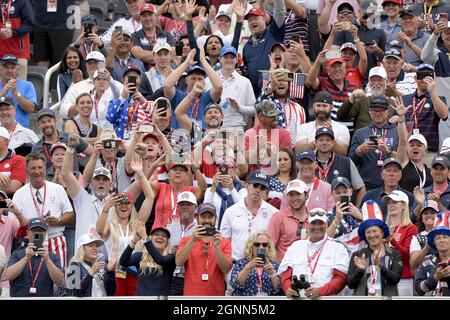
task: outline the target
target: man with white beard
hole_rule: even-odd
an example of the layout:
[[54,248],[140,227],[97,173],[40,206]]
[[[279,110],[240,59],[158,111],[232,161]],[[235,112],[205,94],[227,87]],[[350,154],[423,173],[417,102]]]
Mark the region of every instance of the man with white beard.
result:
[[371,94],[366,94],[365,90],[359,89],[354,90],[347,101],[344,102],[337,112],[337,119],[341,121],[348,121],[354,118],[354,126],[355,130],[362,128],[371,123],[371,118],[369,114],[369,107],[372,96],[382,96],[387,97],[390,105],[394,106],[394,100],[388,98],[386,94],[387,73],[383,66],[372,67],[369,73],[369,77],[368,86],[370,89]]

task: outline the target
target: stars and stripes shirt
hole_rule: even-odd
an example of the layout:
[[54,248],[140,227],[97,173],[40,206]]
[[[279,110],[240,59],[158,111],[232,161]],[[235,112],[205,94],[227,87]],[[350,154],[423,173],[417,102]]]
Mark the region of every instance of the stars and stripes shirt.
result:
[[306,117],[304,108],[302,106],[288,98],[286,103],[284,104],[277,99],[273,94],[262,93],[258,98],[257,103],[267,99],[273,101],[277,107],[278,110],[281,111],[278,117],[277,121],[277,125],[289,131],[292,145],[294,145],[296,141],[297,134],[299,131],[300,125],[306,123]]
[[138,125],[151,122],[151,115],[154,103],[153,101],[147,101],[143,104],[133,101],[129,97],[125,100],[121,99],[110,100],[109,104],[106,119],[113,124],[113,127],[118,137],[122,139],[128,139],[130,134]]

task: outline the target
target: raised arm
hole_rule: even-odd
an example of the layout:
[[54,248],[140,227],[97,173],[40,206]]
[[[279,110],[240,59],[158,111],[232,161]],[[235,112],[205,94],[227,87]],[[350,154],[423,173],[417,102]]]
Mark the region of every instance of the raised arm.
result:
[[165,97],[170,100],[175,96],[176,92],[176,85],[178,81],[187,68],[195,64],[194,58],[196,53],[196,49],[192,49],[186,58],[184,62],[179,65],[166,79],[163,86],[164,94]]
[[223,89],[223,85],[218,75],[210,65],[206,59],[203,46],[200,49],[200,62],[205,70],[206,73],[208,77],[211,82],[212,88],[210,92],[211,97],[214,102],[218,102],[220,101]]
[[285,0],[274,0],[273,19],[279,28],[280,28],[284,25],[286,12]]
[[69,142],[66,151],[62,168],[62,174],[63,180],[66,185],[66,191],[69,197],[73,199],[77,195],[80,190],[80,186],[76,178],[73,173],[73,159],[75,150],[70,135],[69,137]]
[[315,90],[320,86],[319,75],[321,64],[325,62],[326,61],[325,56],[325,54],[327,50],[324,50],[320,52],[310,70],[306,81],[306,85],[310,87],[311,89]]
[[205,90],[205,83],[198,81],[200,82],[196,82],[193,88],[179,104],[176,108],[175,113],[177,119],[179,123],[181,128],[185,129],[187,132],[191,132],[193,124],[191,120],[187,115],[187,112],[192,102],[196,101],[198,97],[202,95]]
[[96,167],[97,162],[100,156],[101,150],[103,150],[103,142],[99,140],[94,143],[94,152],[90,157],[88,163],[87,163],[83,172],[83,179],[85,183],[85,185],[88,185],[92,180],[93,174]]
[[145,177],[143,170],[143,161],[139,156],[135,155],[131,162],[131,167],[134,172],[136,172],[137,178],[140,182],[143,191],[145,196],[145,199],[140,209],[138,214],[138,218],[141,222],[146,223],[150,215],[154,200],[155,196],[152,188],[149,181]]

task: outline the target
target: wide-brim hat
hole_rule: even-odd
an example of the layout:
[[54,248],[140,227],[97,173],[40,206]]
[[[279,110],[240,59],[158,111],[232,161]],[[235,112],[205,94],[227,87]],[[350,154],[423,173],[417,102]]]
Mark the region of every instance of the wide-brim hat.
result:
[[434,242],[434,238],[438,235],[446,235],[450,237],[450,230],[448,227],[444,226],[437,226],[439,227],[435,227],[427,236],[427,240],[429,245],[433,250],[437,250],[435,245]]
[[363,221],[360,225],[358,229],[358,235],[360,239],[365,241],[367,242],[365,235],[365,231],[369,228],[375,226],[376,226],[382,229],[384,234],[383,238],[385,239],[389,236],[390,232],[388,225],[383,221],[379,219],[368,219]]

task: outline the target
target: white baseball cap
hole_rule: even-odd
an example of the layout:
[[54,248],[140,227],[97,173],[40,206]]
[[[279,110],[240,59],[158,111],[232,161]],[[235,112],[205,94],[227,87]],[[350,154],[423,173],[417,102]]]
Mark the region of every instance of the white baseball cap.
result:
[[10,140],[10,135],[7,129],[3,127],[0,127],[0,137],[6,138],[6,139]]
[[416,140],[423,144],[427,149],[427,141],[426,139],[422,134],[418,133],[419,134],[414,134],[409,137],[408,142],[413,141],[411,140]]
[[153,53],[156,53],[164,49],[168,50],[170,53],[171,49],[171,45],[166,42],[158,42],[154,45],[153,49]]
[[320,208],[315,208],[311,210],[310,210],[308,214],[308,223],[310,224],[314,221],[319,220],[325,223],[327,223],[328,222],[327,215],[326,211],[324,209]]
[[216,19],[221,16],[225,16],[229,18],[231,21],[232,19],[232,18],[231,14],[226,11],[222,10],[220,11],[216,14],[215,19]]
[[101,52],[97,51],[92,51],[88,54],[87,55],[85,61],[87,62],[89,60],[95,60],[99,62],[105,62],[105,58],[103,54]]
[[371,68],[369,74],[369,78],[373,76],[379,76],[383,78],[383,79],[387,79],[387,74],[385,69],[383,68],[385,67],[377,66]]
[[295,180],[290,181],[287,186],[285,190],[285,194],[287,194],[292,191],[295,191],[299,193],[303,193],[307,191],[307,187],[305,183],[301,180],[297,179],[293,179]]
[[177,204],[181,202],[188,202],[192,204],[197,205],[196,197],[195,197],[194,193],[187,191],[183,192],[179,193],[177,199]]
[[389,198],[397,202],[402,202],[406,203],[407,206],[409,206],[409,199],[407,195],[403,192],[399,190],[395,190],[390,193],[383,198],[383,201],[387,201],[387,198]]
[[98,246],[99,247],[103,245],[104,245],[104,241],[101,239],[100,239],[92,234],[88,233],[81,236],[78,240],[76,244],[76,250],[78,250],[81,246],[92,243],[92,242],[96,242]]

